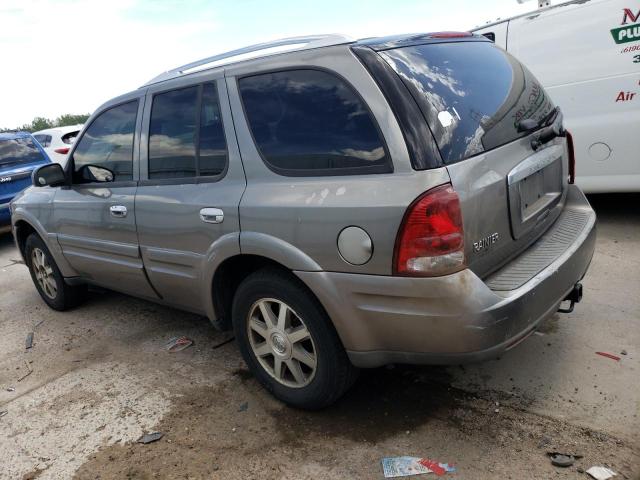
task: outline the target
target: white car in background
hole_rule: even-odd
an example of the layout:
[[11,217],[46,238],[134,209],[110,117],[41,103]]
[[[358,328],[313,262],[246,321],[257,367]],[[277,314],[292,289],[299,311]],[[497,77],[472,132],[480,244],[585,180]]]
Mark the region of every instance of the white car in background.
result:
[[[573,135],[576,164],[576,183],[586,192],[640,192],[640,0],[574,0],[544,7],[526,14],[478,27],[472,31],[485,35],[525,64],[541,82],[555,104],[562,109],[567,130]],[[530,108],[535,109],[544,99],[532,96]],[[549,1],[541,1],[540,5],[548,5]]]
[[52,161],[60,164],[65,167],[68,153],[75,140],[83,126],[82,124],[72,126],[58,127],[42,130],[32,134],[41,145]]

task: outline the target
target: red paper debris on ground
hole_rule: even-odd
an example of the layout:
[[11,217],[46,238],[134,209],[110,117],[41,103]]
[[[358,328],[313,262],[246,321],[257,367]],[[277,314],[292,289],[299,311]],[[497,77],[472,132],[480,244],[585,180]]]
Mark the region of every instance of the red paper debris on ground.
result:
[[439,476],[443,476],[446,472],[445,468],[441,467],[438,462],[435,462],[431,460],[424,458],[425,459],[421,459],[419,463],[426,467],[434,473]]
[[620,360],[620,357],[617,356],[606,352],[595,352],[596,354],[618,361]]

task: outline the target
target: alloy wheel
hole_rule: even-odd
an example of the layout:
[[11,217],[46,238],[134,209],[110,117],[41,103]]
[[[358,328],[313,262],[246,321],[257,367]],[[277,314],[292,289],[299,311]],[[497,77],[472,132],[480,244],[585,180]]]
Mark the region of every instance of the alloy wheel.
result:
[[37,281],[42,290],[49,299],[55,300],[57,293],[57,283],[53,273],[53,270],[49,262],[47,255],[39,248],[33,248],[31,255],[31,264]]
[[247,320],[247,327],[250,346],[255,356],[265,371],[283,385],[294,388],[300,388],[306,386],[313,380],[317,366],[317,356],[316,349],[309,331],[303,320],[292,308],[282,301],[271,298],[264,298],[254,303],[249,312]]

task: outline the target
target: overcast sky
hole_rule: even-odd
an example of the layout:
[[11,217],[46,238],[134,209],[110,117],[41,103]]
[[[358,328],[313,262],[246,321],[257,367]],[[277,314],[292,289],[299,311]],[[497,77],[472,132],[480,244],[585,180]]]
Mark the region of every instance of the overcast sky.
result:
[[343,33],[357,38],[390,34],[450,30],[467,30],[499,17],[503,18],[537,8],[535,0],[520,6],[515,0],[317,0],[313,2],[284,0],[259,1],[255,0],[55,0],[0,0],[0,50],[2,59],[0,81],[0,127],[14,127],[30,122],[36,115],[54,118],[62,114],[91,112],[107,99],[137,88],[159,73],[173,67],[231,49],[278,38],[319,33]]

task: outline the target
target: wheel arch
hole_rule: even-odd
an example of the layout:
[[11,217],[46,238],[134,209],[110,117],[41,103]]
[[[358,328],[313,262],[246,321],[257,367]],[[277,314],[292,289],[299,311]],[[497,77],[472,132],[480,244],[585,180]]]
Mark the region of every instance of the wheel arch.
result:
[[37,234],[43,241],[49,250],[61,273],[66,278],[78,276],[77,272],[70,266],[63,254],[57,240],[57,234],[48,232],[38,220],[38,219],[26,211],[20,209],[12,215],[12,224],[15,228],[14,232],[16,244],[25,263],[24,246],[29,235],[33,233]]
[[213,275],[210,293],[214,315],[213,323],[218,329],[227,330],[231,328],[231,314],[233,298],[237,289],[241,282],[254,272],[266,268],[271,268],[282,272],[291,275],[292,278],[296,278],[292,271],[284,265],[267,257],[253,254],[238,254],[226,259],[218,266]]
[[41,236],[39,232],[28,222],[24,220],[20,219],[14,223],[14,239],[23,260],[26,263],[25,247],[27,238],[33,233],[35,233]]
[[279,238],[263,233],[250,231],[225,235],[213,244],[207,255],[207,264],[203,271],[203,277],[208,280],[202,286],[207,288],[201,292],[204,296],[205,310],[212,323],[219,329],[226,329],[230,328],[231,303],[236,290],[241,281],[252,273],[262,268],[271,267],[287,273],[298,282],[308,288],[293,272],[298,271],[322,271],[321,267],[306,254],[293,245]]
[[327,310],[319,298],[303,280],[289,267],[270,258],[259,255],[242,253],[225,259],[216,270],[212,279],[210,292],[213,304],[214,318],[213,322],[216,327],[223,330],[231,329],[231,312],[234,295],[242,281],[254,272],[268,268],[280,272],[288,277],[293,282],[300,286],[312,296],[333,324]]

